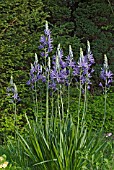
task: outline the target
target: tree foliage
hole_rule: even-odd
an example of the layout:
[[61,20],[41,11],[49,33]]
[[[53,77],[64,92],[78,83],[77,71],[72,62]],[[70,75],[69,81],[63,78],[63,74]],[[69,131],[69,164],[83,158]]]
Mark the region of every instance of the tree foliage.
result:
[[[114,42],[113,38],[114,28],[114,8],[113,4],[114,5],[112,1],[104,0],[90,0],[86,1],[80,0],[74,1],[76,0],[65,0],[61,1],[49,0],[45,2],[46,6],[45,9],[50,15],[50,19],[49,19],[52,24],[54,24],[53,31],[57,33],[57,37],[59,37],[60,36],[64,44],[73,40],[74,44],[76,44],[75,47],[73,46],[74,53],[75,53],[79,50],[77,50],[78,46],[77,40],[78,38],[80,43],[84,48],[87,40],[91,41],[92,51],[97,62],[100,64],[102,63],[102,58],[105,53],[108,55],[111,65],[113,61],[114,63]],[[70,37],[68,38],[62,38],[66,36]],[[114,66],[113,69],[114,71]]]
[[68,49],[69,44],[72,45],[73,51],[75,52],[75,56],[79,57],[78,56],[79,49],[81,44],[79,38],[74,34],[75,32],[75,24],[73,16],[73,12],[77,3],[73,0],[69,1],[65,0],[61,1],[49,0],[44,0],[45,7],[45,11],[48,12],[50,16],[49,19],[48,19],[51,24],[52,28],[52,33],[54,38],[54,42],[56,46],[59,42],[64,50],[65,52],[66,50],[66,54],[68,54],[68,50],[67,52],[66,49]]
[[[113,60],[114,56],[113,49],[114,51],[114,42],[113,38],[114,28],[114,13],[112,13],[111,9],[108,3],[109,2],[105,0],[99,1],[100,0],[96,0],[85,3],[80,3],[78,7],[74,13],[75,20],[76,26],[76,34],[82,41],[83,42],[87,41],[88,38],[91,42],[92,50],[97,61],[98,62],[100,62],[102,58],[103,54],[105,54],[105,53],[109,56],[110,60]],[[114,10],[114,7],[113,8]]]
[[[44,24],[43,24],[47,16],[47,14],[43,12],[43,4],[41,1],[29,0],[31,1],[23,0],[25,1],[15,0],[7,0],[5,1],[1,0],[0,3],[0,12],[1,10],[0,17],[1,18],[0,29],[1,31],[0,36],[2,40],[1,43],[1,51],[0,51],[2,67],[2,76],[7,76],[7,73],[9,73],[9,69],[13,71],[14,70],[18,72],[23,70],[23,74],[25,74],[24,72],[30,63],[32,57],[34,53],[37,49],[38,44],[37,44],[39,39],[40,33],[42,29],[41,29]],[[2,78],[3,83],[5,83],[3,79]],[[20,75],[15,75],[18,76]]]
[[[43,10],[44,6],[41,0],[35,1],[37,0],[4,0],[6,1],[2,0],[0,2],[0,19],[1,17],[0,24],[0,31],[1,29],[0,36],[1,39],[0,44],[1,47],[0,52],[0,67],[1,73],[0,86],[1,100],[0,98],[1,108],[1,113],[2,129],[4,132],[4,126],[8,127],[9,126],[11,132],[13,127],[10,126],[11,122],[13,119],[12,106],[11,108],[8,104],[6,92],[6,88],[10,79],[11,73],[13,73],[14,81],[17,85],[18,90],[20,95],[20,98],[23,99],[18,110],[18,114],[26,112],[25,111],[28,104],[28,108],[30,108],[30,99],[28,96],[28,90],[26,87],[26,82],[28,79],[28,75],[31,61],[35,60],[34,59],[34,55],[35,51],[37,51],[39,40],[40,35],[42,31],[42,27],[44,26],[45,21],[48,16]],[[31,111],[32,110],[29,110],[29,115]],[[9,128],[8,131],[9,133]]]

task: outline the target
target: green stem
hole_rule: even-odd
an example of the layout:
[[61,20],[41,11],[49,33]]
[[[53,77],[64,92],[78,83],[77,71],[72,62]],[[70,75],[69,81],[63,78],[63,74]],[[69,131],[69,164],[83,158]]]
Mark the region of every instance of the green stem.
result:
[[37,123],[38,115],[38,104],[37,91],[37,83],[35,81],[35,103],[36,107],[35,114],[36,121]]
[[16,140],[16,136],[17,124],[17,118],[16,105],[16,99],[13,104],[14,112],[14,121],[15,133],[15,138]]
[[54,104],[53,101],[54,103],[53,94],[53,90],[52,92],[52,117],[54,114]]
[[60,121],[61,119],[60,108],[59,97],[60,99],[59,90],[58,91],[57,102],[59,115]]
[[70,102],[70,82],[68,85],[68,105],[67,114],[67,118],[69,114]]
[[78,108],[78,124],[79,126],[79,121],[80,109],[81,97],[82,91],[80,90],[82,90],[81,86],[82,88],[81,82],[80,80],[80,82],[79,95]]
[[52,92],[51,105],[51,127],[53,127],[53,122],[54,124],[53,120],[54,116],[54,105],[53,101],[54,103],[53,94],[53,90]]
[[48,72],[47,79],[46,92],[46,132],[48,137],[48,123],[49,109],[49,86],[48,88],[49,84],[49,70]]
[[64,113],[63,100],[62,93],[61,84],[60,87],[60,97],[62,110],[62,118],[64,121]]
[[107,85],[107,81],[106,79],[105,86],[104,99],[105,100],[104,103],[104,115],[102,128],[103,128],[106,120],[106,108],[107,96],[107,90],[106,83]]
[[85,84],[85,86],[84,91],[85,89],[84,94],[84,106],[82,118],[82,123],[81,121],[82,125],[82,131],[81,129],[82,133],[81,131],[82,134],[85,126],[86,120],[85,118],[87,110],[87,84]]
[[[80,79],[79,90],[79,94],[78,107],[78,117],[77,130],[77,139],[78,137],[79,133],[78,135],[79,131],[80,119],[80,106],[81,102],[82,88],[81,81]],[[81,74],[80,72],[80,76],[81,78]],[[78,138],[77,141],[78,143]]]

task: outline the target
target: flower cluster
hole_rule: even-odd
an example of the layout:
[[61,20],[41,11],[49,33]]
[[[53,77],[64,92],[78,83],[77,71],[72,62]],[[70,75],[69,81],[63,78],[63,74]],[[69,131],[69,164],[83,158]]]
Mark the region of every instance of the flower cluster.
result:
[[34,83],[40,80],[43,82],[46,82],[46,76],[49,75],[49,88],[52,88],[54,91],[57,90],[58,85],[62,84],[66,85],[70,85],[73,77],[74,79],[75,77],[76,81],[80,81],[82,85],[87,84],[89,90],[91,82],[90,80],[91,76],[91,74],[94,70],[93,71],[92,66],[95,62],[92,54],[90,50],[90,44],[88,40],[87,43],[87,55],[84,56],[83,53],[82,49],[80,49],[80,57],[77,65],[73,58],[73,54],[72,49],[70,44],[69,47],[69,55],[66,57],[63,56],[63,52],[61,48],[60,49],[60,44],[58,45],[56,55],[54,55],[50,60],[50,56],[49,58],[48,53],[52,51],[52,39],[50,34],[51,34],[50,30],[48,28],[48,23],[46,22],[44,33],[44,34],[40,39],[40,44],[39,48],[44,51],[41,53],[41,57],[42,56],[48,57],[48,64],[46,60],[45,59],[45,64],[43,64],[43,70],[42,68],[42,64],[41,66],[38,62],[37,54],[35,54],[35,60],[34,64],[31,64],[30,77],[29,81],[27,83],[28,85],[32,84],[32,87],[34,87]]
[[17,91],[17,87],[15,83],[13,83],[13,78],[11,75],[10,81],[10,85],[7,89],[7,95],[12,98],[11,101],[12,102],[16,101],[20,101],[20,98]]
[[63,59],[63,52],[60,48],[60,44],[59,43],[56,54],[57,55],[53,56],[53,60],[52,62],[53,66],[51,70],[50,71],[50,86],[48,86],[54,90],[58,89],[57,88],[57,85],[60,84],[65,84],[67,81],[68,74],[66,69],[67,65]]
[[48,27],[48,23],[46,20],[45,31],[44,29],[44,34],[45,35],[41,36],[40,40],[40,44],[39,49],[44,50],[41,52],[41,56],[44,57],[48,57],[49,52],[51,52],[53,48],[52,43],[53,41],[51,37],[51,33]]
[[70,69],[70,68],[74,69],[76,65],[76,63],[74,62],[72,49],[70,44],[69,47],[69,54],[66,59],[67,68]]
[[30,85],[31,83],[32,87],[33,88],[34,88],[34,84],[38,81],[41,80],[43,82],[47,81],[46,80],[45,76],[43,74],[42,67],[43,66],[39,64],[38,61],[37,55],[35,52],[35,59],[34,64],[31,64],[30,74],[30,78],[27,83],[27,85]]
[[90,44],[88,40],[87,42],[87,55],[84,56],[83,53],[82,48],[80,48],[80,56],[79,60],[77,64],[73,69],[73,72],[74,76],[78,77],[80,78],[78,78],[81,83],[82,86],[86,84],[89,90],[90,88],[91,83],[90,78],[92,77],[91,75],[94,71],[92,68],[92,66],[95,62],[93,56],[93,55],[90,50]]
[[78,71],[76,63],[73,58],[73,54],[72,49],[70,44],[69,47],[69,54],[66,59],[67,68],[68,78],[68,85],[71,85],[69,84],[73,81],[72,80],[74,77],[75,76],[77,75]]
[[103,81],[102,83],[101,81],[99,85],[104,89],[105,87],[108,88],[110,87],[112,82],[113,82],[113,74],[109,69],[107,56],[105,54],[104,57],[104,64],[102,69],[101,67],[101,72],[100,76]]

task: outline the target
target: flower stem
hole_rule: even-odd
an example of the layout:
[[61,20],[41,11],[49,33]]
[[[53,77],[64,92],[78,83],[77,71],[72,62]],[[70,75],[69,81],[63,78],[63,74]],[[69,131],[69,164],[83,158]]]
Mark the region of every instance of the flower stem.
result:
[[49,109],[49,86],[48,88],[49,84],[49,70],[47,74],[47,78],[46,91],[46,133],[48,137],[48,123]]
[[36,107],[35,112],[35,117],[37,123],[38,115],[38,104],[37,91],[37,83],[35,81],[35,103]]
[[107,97],[107,89],[106,85],[107,83],[107,79],[105,85],[104,98],[104,115],[102,128],[103,128],[106,120],[106,109]]
[[15,138],[16,140],[16,136],[17,124],[17,118],[16,105],[16,101],[15,99],[13,104],[14,112],[14,122],[15,134]]
[[84,127],[85,127],[86,119],[85,118],[87,110],[87,83],[85,83],[84,94],[84,106],[82,118],[82,123],[81,121],[82,125],[81,133],[83,133]]

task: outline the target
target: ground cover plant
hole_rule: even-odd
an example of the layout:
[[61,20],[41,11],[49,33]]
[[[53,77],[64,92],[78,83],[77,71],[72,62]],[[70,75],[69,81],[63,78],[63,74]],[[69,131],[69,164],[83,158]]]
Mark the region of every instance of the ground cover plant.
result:
[[[7,141],[6,145],[0,148],[2,155],[1,155],[6,161],[6,157],[2,154],[6,154],[9,161],[9,164],[5,167],[9,169],[18,168],[16,169],[44,170],[76,170],[91,169],[95,170],[104,169],[114,169],[113,159],[114,161],[113,138],[113,132],[105,134],[104,128],[107,114],[107,98],[109,90],[113,80],[113,73],[109,69],[108,60],[106,55],[104,55],[104,63],[100,73],[101,80],[99,83],[100,88],[102,89],[104,101],[104,113],[101,126],[96,132],[92,125],[88,126],[87,120],[89,104],[88,98],[92,83],[92,76],[94,73],[94,67],[95,61],[91,50],[89,41],[87,41],[87,52],[85,56],[81,47],[80,50],[80,56],[77,62],[74,60],[71,45],[69,45],[69,52],[68,56],[65,56],[60,44],[58,46],[55,55],[52,55],[53,47],[53,41],[50,30],[48,27],[48,22],[46,22],[44,33],[40,39],[40,44],[38,48],[41,52],[41,56],[39,59],[35,52],[35,60],[33,64],[31,64],[30,77],[27,83],[30,87],[34,104],[33,115],[32,120],[25,111],[25,120],[26,124],[22,133],[20,133],[20,128],[18,125],[17,105],[20,100],[16,84],[14,82],[13,77],[11,74],[10,85],[7,89],[8,96],[13,105],[14,114],[13,115],[14,124],[13,134],[14,138]],[[70,105],[72,85],[75,90],[78,97],[77,107],[75,109],[75,121],[71,111]],[[1,162],[1,166],[4,167],[4,162]]]

